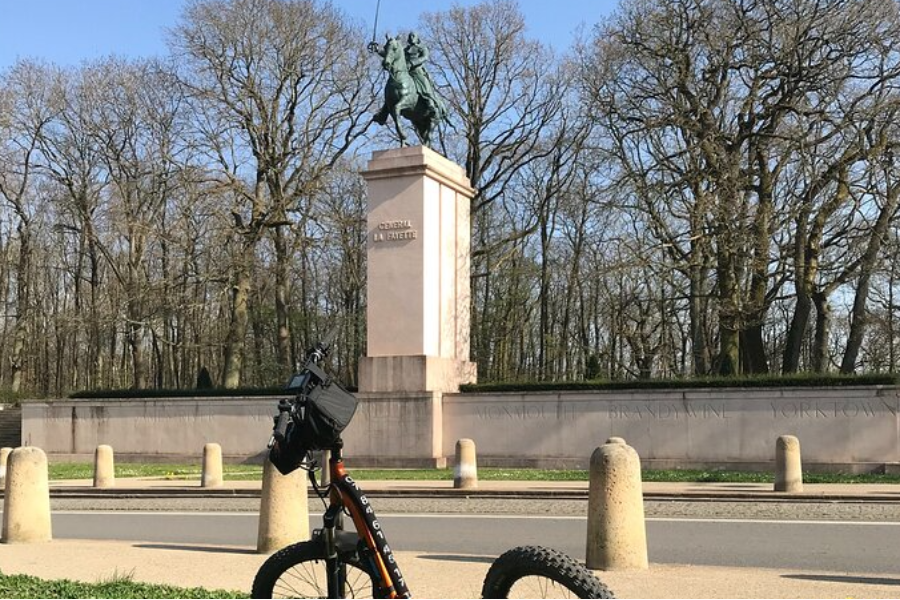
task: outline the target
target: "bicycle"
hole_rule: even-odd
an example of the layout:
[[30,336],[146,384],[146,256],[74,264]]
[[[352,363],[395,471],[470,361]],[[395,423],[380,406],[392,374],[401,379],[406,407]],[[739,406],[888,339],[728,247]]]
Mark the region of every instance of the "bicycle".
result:
[[[326,504],[322,528],[314,530],[310,540],[289,545],[270,556],[257,571],[252,588],[252,598],[290,597],[295,598],[412,598],[410,591],[370,501],[346,470],[343,459],[343,443],[340,434],[353,417],[357,404],[356,398],[325,373],[320,364],[328,353],[330,342],[319,342],[309,353],[304,365],[287,385],[293,397],[279,402],[273,433],[269,443],[269,459],[283,475],[305,467],[315,492]],[[523,546],[507,551],[492,563],[483,583],[483,598],[542,597],[562,597],[565,592],[580,598],[614,598],[613,593],[586,568],[561,552],[537,546]],[[320,486],[315,475],[317,465],[309,458],[311,451],[330,450],[328,461],[329,484]],[[351,517],[355,531],[343,529],[343,515]]]

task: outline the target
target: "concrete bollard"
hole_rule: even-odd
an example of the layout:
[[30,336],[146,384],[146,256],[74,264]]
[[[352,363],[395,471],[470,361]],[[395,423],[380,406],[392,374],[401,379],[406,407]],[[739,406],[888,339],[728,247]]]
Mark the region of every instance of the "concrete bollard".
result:
[[626,442],[623,438],[615,436],[611,437],[609,437],[606,442],[608,444],[626,444]]
[[470,489],[478,487],[476,449],[474,441],[470,439],[461,439],[456,442],[455,453],[454,482],[453,487],[457,489]]
[[115,487],[114,454],[112,446],[107,445],[99,445],[95,450],[94,463],[93,488],[110,488]]
[[789,435],[782,435],[776,441],[776,467],[774,492],[801,493],[803,489],[800,443],[797,437]]
[[44,542],[52,540],[47,456],[41,449],[34,447],[19,447],[9,453],[3,510],[2,543],[24,543]]
[[9,447],[0,448],[0,485],[5,485],[8,457],[13,449]]
[[640,460],[636,451],[630,446],[620,443],[607,443],[595,450],[591,456],[590,469],[586,564],[589,569],[616,570],[635,570],[648,568],[648,558],[643,503]]
[[271,553],[293,543],[310,539],[309,524],[306,470],[298,469],[285,476],[280,474],[271,462],[267,459],[264,464],[257,546],[257,553]]
[[203,456],[201,476],[201,487],[206,488],[211,488],[223,486],[223,471],[222,450],[220,444],[216,443],[206,443],[203,449]]

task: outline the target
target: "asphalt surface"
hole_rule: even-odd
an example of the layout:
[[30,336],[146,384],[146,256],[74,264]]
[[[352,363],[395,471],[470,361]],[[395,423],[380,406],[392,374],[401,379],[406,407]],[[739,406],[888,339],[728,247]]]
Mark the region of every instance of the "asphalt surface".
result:
[[[662,598],[846,598],[850,597],[895,598],[900,587],[900,574],[893,563],[900,550],[900,486],[809,486],[805,495],[778,495],[765,486],[644,484],[651,569],[631,572],[597,572],[619,597]],[[117,482],[117,490],[90,490],[90,482],[51,483],[55,541],[49,544],[0,545],[0,561],[4,572],[93,581],[129,574],[139,581],[246,590],[265,556],[254,554],[259,483],[225,483],[230,489],[203,491],[195,483],[130,481]],[[415,593],[420,597],[447,598],[478,597],[481,579],[499,551],[526,540],[556,545],[581,557],[587,504],[585,484],[486,484],[482,490],[460,494],[434,483],[364,482]],[[195,533],[181,531],[192,520],[205,532],[242,531],[243,542],[202,544]],[[463,540],[463,545],[440,550],[404,550],[403,546],[437,548],[429,538]],[[66,539],[67,518],[92,539]],[[132,537],[127,541],[101,539],[122,523],[130,523],[120,534]],[[135,538],[180,534],[183,541],[150,541]],[[137,513],[150,524],[142,534],[134,531]],[[318,515],[321,504],[311,498],[310,512]]]
[[[842,501],[760,500],[644,500],[645,517],[719,518],[731,519],[896,521],[900,521],[900,504],[891,502],[873,502],[850,498]],[[485,498],[473,494],[469,497],[455,498],[418,498],[388,497],[372,498],[372,504],[379,514],[400,513],[488,514],[586,516],[587,500]],[[104,510],[147,511],[258,512],[259,498],[204,497],[184,498],[121,498],[97,497],[93,498],[51,498],[51,506],[54,511]],[[321,502],[311,497],[308,510],[313,514],[323,511]]]
[[[883,573],[895,568],[897,555],[900,550],[900,522],[792,520],[649,518],[647,522],[648,548],[651,562],[734,567],[815,569],[864,573]],[[556,548],[578,559],[584,559],[586,523],[585,516],[381,513],[379,518],[394,549],[438,554],[496,556],[514,545],[540,545]],[[141,540],[149,543],[182,544],[203,544],[237,546],[253,542],[257,531],[257,514],[250,512],[160,512],[96,511],[54,512],[53,517],[54,536],[67,539]],[[313,528],[322,522],[313,516]]]

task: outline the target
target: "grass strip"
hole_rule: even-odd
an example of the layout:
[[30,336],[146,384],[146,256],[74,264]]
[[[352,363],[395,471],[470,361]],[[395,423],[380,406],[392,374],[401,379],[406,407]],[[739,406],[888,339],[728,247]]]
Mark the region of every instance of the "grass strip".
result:
[[242,598],[248,597],[245,593],[225,590],[210,590],[198,587],[186,588],[164,585],[133,582],[131,577],[115,577],[109,580],[96,583],[84,583],[66,579],[48,580],[26,575],[12,575],[0,574],[0,598],[50,598],[54,599],[67,598]]

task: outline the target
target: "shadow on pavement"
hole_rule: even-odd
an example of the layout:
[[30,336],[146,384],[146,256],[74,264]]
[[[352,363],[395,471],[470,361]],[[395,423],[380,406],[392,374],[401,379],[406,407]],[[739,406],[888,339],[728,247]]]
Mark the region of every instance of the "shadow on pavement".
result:
[[687,488],[689,491],[700,492],[708,492],[718,490],[742,490],[764,492],[772,491],[767,489],[763,489],[757,484],[745,484],[735,483],[733,484],[716,484],[715,487],[703,486],[696,486]]
[[[190,551],[216,553],[235,554],[254,555],[258,553],[253,550],[241,548],[223,547],[177,544],[155,543],[140,543],[131,545],[135,548]],[[261,553],[260,557],[265,557]]]
[[482,563],[491,563],[497,558],[494,556],[482,556],[464,555],[442,554],[431,554],[427,555],[420,555],[416,558],[427,560],[459,562]]
[[861,576],[822,575],[808,574],[788,574],[782,576],[783,578],[801,580],[829,582],[857,584],[880,585],[891,585],[900,586],[900,578],[873,577]]

